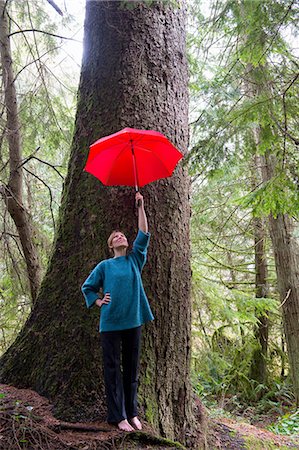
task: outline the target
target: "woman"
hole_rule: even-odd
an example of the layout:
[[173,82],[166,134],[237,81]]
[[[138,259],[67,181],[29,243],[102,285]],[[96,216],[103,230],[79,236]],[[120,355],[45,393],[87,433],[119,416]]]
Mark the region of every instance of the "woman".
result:
[[[133,245],[133,250],[127,256],[128,240],[121,231],[113,231],[108,239],[108,246],[113,257],[102,261],[96,266],[82,286],[82,291],[88,308],[95,304],[101,308],[100,317],[100,329],[103,358],[104,374],[108,412],[108,422],[117,424],[119,429],[126,431],[141,430],[142,426],[137,413],[137,385],[140,348],[141,328],[142,324],[154,319],[142,284],[141,273],[145,263],[150,236],[144,205],[143,196],[137,191],[136,196],[136,202],[141,201],[138,210],[138,233]],[[98,294],[101,287],[105,296],[101,300]],[[123,373],[121,375],[120,362],[121,352]]]

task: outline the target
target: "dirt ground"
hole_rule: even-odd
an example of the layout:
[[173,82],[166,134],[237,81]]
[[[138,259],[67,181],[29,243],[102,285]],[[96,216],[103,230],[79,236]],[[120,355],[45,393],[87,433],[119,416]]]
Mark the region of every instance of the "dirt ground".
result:
[[[112,426],[102,422],[78,423],[72,423],[62,422],[54,417],[52,413],[53,408],[47,399],[28,389],[18,389],[12,386],[0,384],[0,450],[110,450],[151,449],[186,448],[178,443],[171,442],[156,435],[149,425],[145,424],[142,432],[125,433]],[[282,436],[276,435],[266,430],[225,418],[208,421],[206,449],[251,450],[299,448],[299,441]],[[192,448],[204,448],[201,444]]]

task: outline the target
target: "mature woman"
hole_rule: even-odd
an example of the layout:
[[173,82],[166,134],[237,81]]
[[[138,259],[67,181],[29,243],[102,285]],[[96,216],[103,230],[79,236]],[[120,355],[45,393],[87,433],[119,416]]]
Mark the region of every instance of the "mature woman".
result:
[[[138,192],[136,196],[136,202],[141,201],[138,210],[138,233],[131,252],[127,254],[128,242],[126,236],[120,231],[113,231],[108,239],[108,246],[113,257],[100,262],[91,273],[82,286],[82,291],[88,308],[95,304],[101,309],[100,316],[100,329],[103,358],[104,374],[108,412],[108,422],[117,424],[121,430],[130,431],[142,428],[137,411],[137,384],[140,349],[141,325],[154,319],[142,284],[141,273],[146,261],[147,249],[150,237],[144,205],[143,196]],[[99,291],[101,287],[105,297],[99,299]],[[123,373],[121,373],[120,362],[121,355]]]

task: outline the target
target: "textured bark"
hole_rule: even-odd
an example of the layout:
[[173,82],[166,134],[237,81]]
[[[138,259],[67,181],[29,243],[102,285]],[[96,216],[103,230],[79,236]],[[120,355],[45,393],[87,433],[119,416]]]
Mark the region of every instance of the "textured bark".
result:
[[10,177],[7,186],[0,186],[0,191],[9,212],[17,228],[26,264],[32,301],[36,300],[41,279],[41,268],[38,254],[36,246],[34,242],[34,233],[31,218],[23,203],[22,188],[23,181],[22,170],[21,137],[17,101],[12,64],[10,41],[8,35],[8,19],[5,11],[6,1],[0,0],[0,38],[1,64],[3,73],[5,105],[7,120],[6,128],[9,150],[9,155]]
[[[273,248],[277,278],[278,289],[280,296],[282,311],[284,330],[286,338],[287,350],[290,367],[291,376],[293,383],[293,390],[296,400],[297,406],[299,403],[299,298],[299,246],[293,231],[294,228],[293,219],[286,214],[279,214],[275,217],[271,213],[268,218],[269,230]],[[261,165],[262,181],[266,183],[275,177],[276,173],[277,159],[276,154],[268,150],[260,156]],[[271,84],[268,82],[263,85],[255,82],[249,89],[252,95],[258,94],[262,89],[271,93]],[[262,131],[261,126],[257,126],[253,128],[253,137],[258,150],[261,141]],[[255,69],[258,72],[266,68],[260,66]]]
[[[96,308],[86,309],[80,289],[81,284],[98,261],[108,256],[106,240],[113,228],[122,228],[132,242],[137,230],[137,219],[134,207],[134,190],[126,187],[105,187],[97,180],[83,171],[88,152],[88,146],[96,139],[117,131],[126,126],[156,130],[164,133],[181,151],[186,152],[188,140],[188,122],[187,65],[185,50],[185,29],[184,8],[173,9],[164,3],[140,4],[133,2],[134,10],[127,9],[123,3],[88,1],[85,24],[84,53],[79,90],[75,132],[67,177],[64,186],[59,225],[48,270],[42,284],[36,306],[18,338],[2,359],[1,381],[33,388],[54,401],[56,415],[65,419],[97,418],[105,413],[101,356],[98,329],[98,312]],[[142,190],[148,215],[150,230],[152,234],[147,263],[143,273],[144,285],[155,316],[155,321],[145,326],[144,330],[139,397],[141,408],[145,416],[163,436],[186,441],[192,425],[191,396],[189,377],[191,323],[189,243],[189,180],[185,169],[180,164],[173,177],[148,185]]]
[[294,229],[291,218],[286,215],[280,215],[276,218],[270,215],[270,232],[274,250],[278,283],[278,287],[282,304],[284,329],[293,384],[293,388],[296,399],[297,407],[299,404],[299,246],[293,233]]
[[[296,400],[297,406],[299,403],[299,301],[299,248],[297,240],[293,233],[294,227],[292,220],[287,214],[278,214],[276,218],[271,213],[268,218],[269,230],[273,248],[277,278],[278,289],[280,296],[282,311],[284,332],[286,337],[287,350],[291,376],[293,384],[293,390]],[[262,179],[265,183],[275,177],[277,160],[275,155],[268,151],[260,156]],[[260,141],[261,131],[258,126],[253,129],[255,142],[258,148]]]
[[[271,213],[268,218],[269,230],[273,248],[277,278],[278,289],[280,296],[282,310],[284,330],[286,338],[287,348],[294,393],[297,405],[299,404],[299,296],[299,245],[293,233],[293,225],[292,218],[285,214],[278,214],[276,218]],[[268,150],[260,155],[262,180],[265,184],[276,175],[277,156]],[[262,89],[267,90],[271,93],[271,86],[269,82],[264,85],[255,82],[254,77],[255,71],[258,73],[265,68],[260,66],[253,70],[252,66],[248,65],[247,70],[250,75],[248,80],[252,79],[252,84],[248,83],[248,90],[250,97],[259,94]],[[253,138],[258,151],[262,134],[261,126],[255,126],[253,129]]]
[[[294,226],[292,218],[285,214],[279,214],[276,218],[271,214],[269,217],[269,229],[273,247],[277,277],[278,289],[280,296],[283,318],[284,331],[285,333],[291,375],[293,383],[293,390],[296,400],[297,405],[299,405],[299,301],[299,246],[294,233]],[[268,181],[275,175],[276,158],[268,152],[262,158],[263,163],[262,165],[263,181]]]
[[[255,247],[255,294],[256,298],[267,298],[269,291],[269,285],[267,280],[268,274],[266,247],[267,234],[265,221],[263,218],[255,217],[252,219],[253,227]],[[256,347],[253,353],[250,371],[250,377],[260,384],[266,384],[267,378],[267,357],[268,345],[269,325],[268,314],[266,310],[263,314],[257,312],[257,318],[258,322],[254,332],[256,343]],[[260,157],[256,154],[253,159],[253,166],[251,171],[252,181],[251,185],[253,190],[262,182],[262,176],[260,168],[261,164]],[[259,138],[259,132],[256,126],[254,130],[255,143],[257,143]],[[259,389],[259,395],[262,396],[263,392]]]
[[[263,219],[259,218],[253,218],[255,246],[255,270],[256,274],[255,278],[256,294],[256,298],[267,298],[269,289],[267,278],[268,274],[266,252],[265,253],[266,232]],[[269,322],[267,312],[263,314],[257,314],[258,323],[255,330],[255,336],[258,346],[253,354],[250,377],[261,384],[266,384],[267,376],[267,354],[268,346]]]

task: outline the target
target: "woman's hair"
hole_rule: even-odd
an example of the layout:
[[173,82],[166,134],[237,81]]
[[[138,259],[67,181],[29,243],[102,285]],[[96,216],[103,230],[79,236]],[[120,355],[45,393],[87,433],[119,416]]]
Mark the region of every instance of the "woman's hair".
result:
[[112,244],[112,241],[116,233],[120,233],[124,234],[123,231],[119,230],[113,230],[108,239],[107,242],[110,254],[114,254],[113,248],[111,248]]

